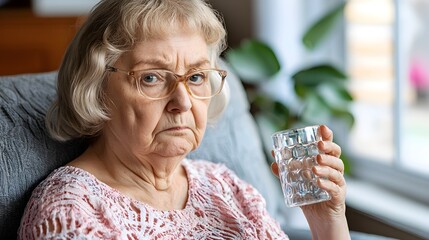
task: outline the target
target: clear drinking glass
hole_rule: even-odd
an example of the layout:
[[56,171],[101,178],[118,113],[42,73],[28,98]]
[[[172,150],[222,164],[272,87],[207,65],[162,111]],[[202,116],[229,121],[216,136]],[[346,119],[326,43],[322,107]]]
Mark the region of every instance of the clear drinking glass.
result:
[[319,131],[319,126],[307,126],[309,127],[285,130],[274,133],[272,136],[274,148],[274,156],[279,168],[279,176],[284,196],[285,202],[288,207],[292,207],[306,205],[328,200],[332,197],[317,185],[317,181],[318,177],[312,172],[312,167],[317,165],[316,157],[320,152],[317,146],[317,142],[322,140]]

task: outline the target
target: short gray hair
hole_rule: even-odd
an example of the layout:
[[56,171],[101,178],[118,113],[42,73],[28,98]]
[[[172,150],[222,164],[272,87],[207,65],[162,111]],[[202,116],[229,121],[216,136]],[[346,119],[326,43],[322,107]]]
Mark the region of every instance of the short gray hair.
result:
[[[58,73],[57,98],[47,113],[46,122],[48,130],[53,138],[62,141],[69,140],[80,137],[94,137],[98,135],[109,118],[108,110],[106,106],[103,88],[107,77],[106,66],[114,64],[123,53],[131,50],[138,41],[164,36],[168,35],[172,28],[185,26],[194,31],[201,33],[209,47],[211,65],[215,68],[219,56],[225,48],[225,42],[226,32],[219,14],[207,3],[203,0],[101,0],[93,9],[84,24],[74,38],[67,50]],[[219,117],[226,107],[229,97],[228,85],[226,83],[223,91],[211,101],[208,113],[209,122]]]

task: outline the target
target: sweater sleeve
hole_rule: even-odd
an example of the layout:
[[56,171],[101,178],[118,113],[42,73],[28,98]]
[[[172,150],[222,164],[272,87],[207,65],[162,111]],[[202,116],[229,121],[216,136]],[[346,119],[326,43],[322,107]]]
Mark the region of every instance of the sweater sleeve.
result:
[[99,199],[89,192],[89,187],[85,179],[73,178],[48,178],[39,186],[34,191],[28,203],[22,219],[18,235],[20,239],[114,239],[119,238],[117,230],[106,215],[107,211]]
[[261,194],[251,185],[238,177],[234,172],[226,167],[223,167],[221,177],[223,180],[229,187],[223,189],[230,189],[232,195],[236,204],[240,207],[243,214],[256,225],[257,229],[259,229],[259,239],[288,239],[287,235],[283,232],[278,222],[270,216],[267,210],[265,200]]

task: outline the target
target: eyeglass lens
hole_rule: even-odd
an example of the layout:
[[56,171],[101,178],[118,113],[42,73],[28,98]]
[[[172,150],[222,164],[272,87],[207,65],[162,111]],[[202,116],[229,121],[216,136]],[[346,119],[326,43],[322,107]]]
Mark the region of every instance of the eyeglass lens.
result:
[[178,84],[178,78],[183,81],[187,88],[193,96],[205,98],[206,97],[210,97],[216,95],[222,88],[223,77],[222,73],[216,70],[204,70],[193,72],[182,77],[177,75],[172,72],[163,70],[153,70],[149,71],[142,71],[136,80],[139,91],[145,95],[152,98],[159,98],[166,97],[174,91]]

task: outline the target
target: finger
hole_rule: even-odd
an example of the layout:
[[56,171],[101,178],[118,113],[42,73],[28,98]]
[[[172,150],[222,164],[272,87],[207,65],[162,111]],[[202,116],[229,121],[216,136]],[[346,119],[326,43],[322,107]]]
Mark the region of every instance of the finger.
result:
[[271,165],[271,169],[272,173],[278,177],[279,177],[279,173],[278,166],[276,162],[273,162]]
[[325,190],[331,195],[332,199],[337,200],[335,201],[341,202],[343,201],[344,195],[343,191],[340,186],[331,181],[324,179],[319,178],[317,182],[319,187],[324,190]]
[[320,133],[322,137],[322,140],[327,141],[333,141],[333,134],[332,130],[331,130],[325,125],[321,125],[319,129]]
[[340,158],[328,155],[320,154],[316,156],[317,163],[321,166],[326,166],[334,169],[338,171],[342,174],[344,173],[344,164],[342,160]]
[[333,168],[325,166],[315,166],[313,167],[313,171],[319,178],[326,179],[327,179],[339,186],[341,186],[345,185],[345,180],[343,174],[339,171]]
[[331,141],[320,141],[316,144],[318,144],[318,149],[322,152],[336,157],[340,157],[342,152],[341,147],[335,143]]

